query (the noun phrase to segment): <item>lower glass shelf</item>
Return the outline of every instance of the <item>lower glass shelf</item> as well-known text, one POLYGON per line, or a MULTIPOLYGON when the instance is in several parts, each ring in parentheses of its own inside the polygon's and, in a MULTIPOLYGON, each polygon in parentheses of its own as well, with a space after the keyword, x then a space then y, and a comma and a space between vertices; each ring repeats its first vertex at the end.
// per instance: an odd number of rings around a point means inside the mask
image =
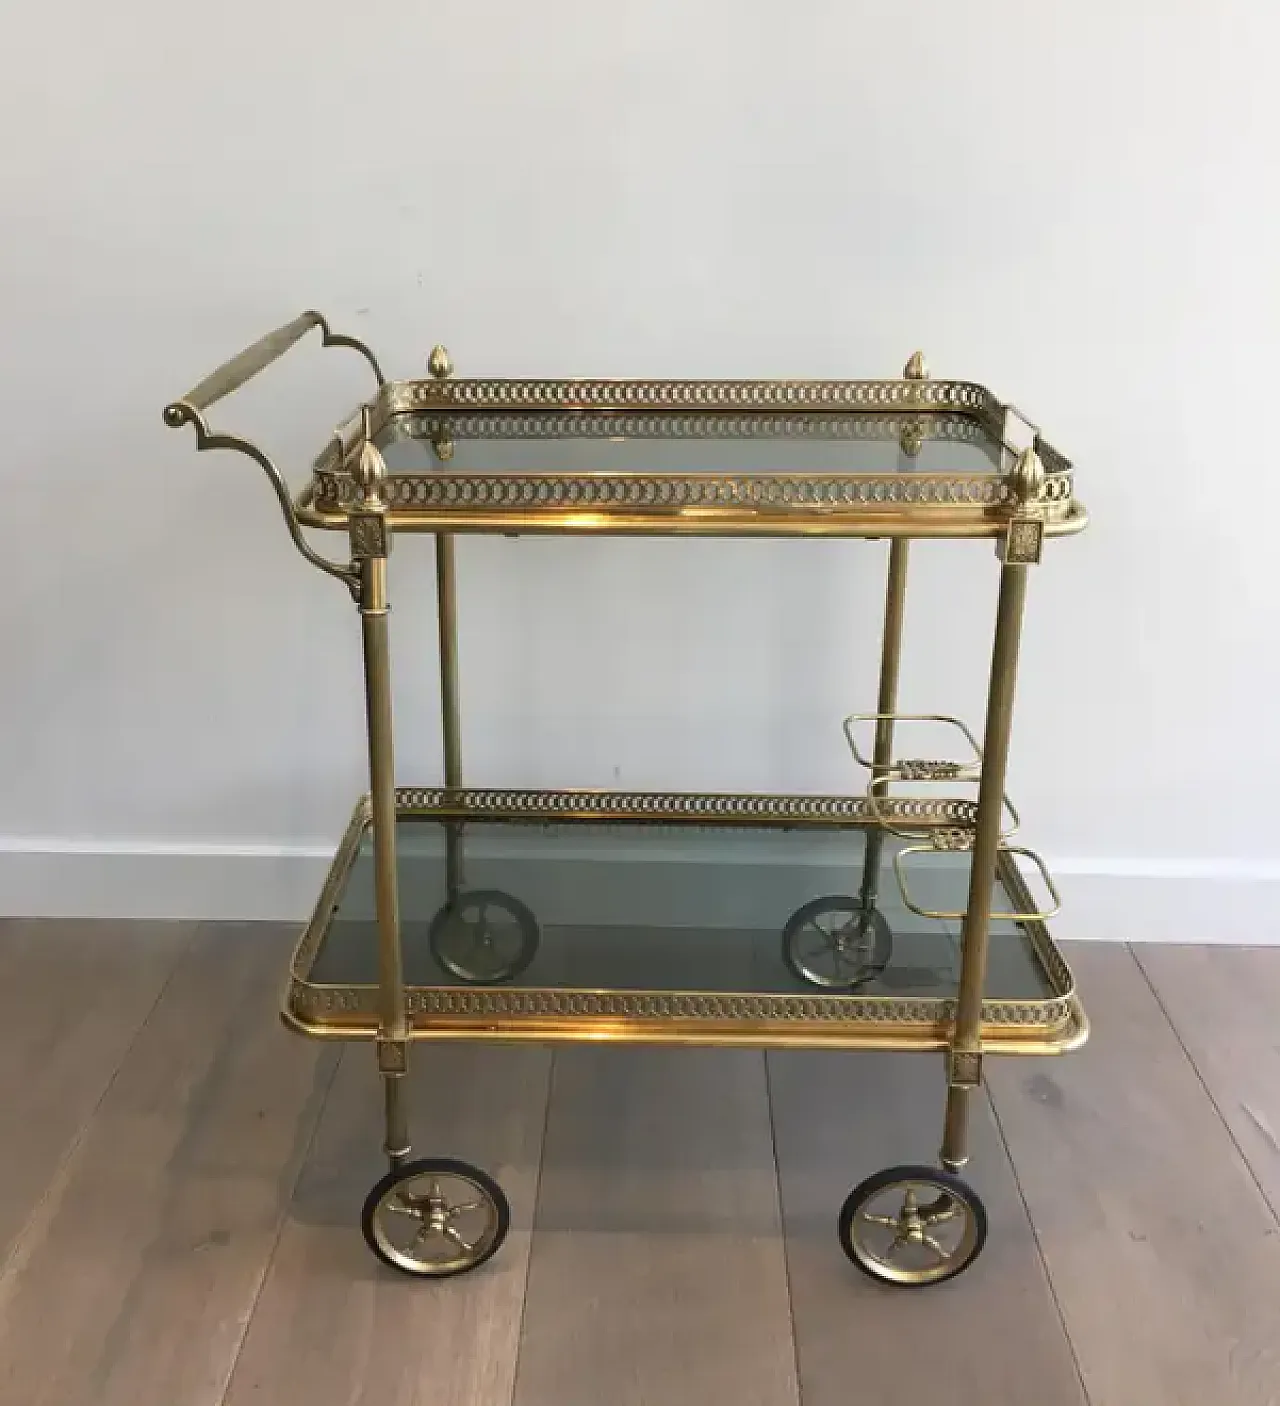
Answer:
MULTIPOLYGON (((916 1050, 945 1048, 954 1014, 960 967, 959 925, 916 916, 904 907, 891 869, 903 841, 880 829, 860 798, 723 796, 658 793, 403 790, 398 793, 397 857, 407 1006, 414 1039, 609 1040, 652 1043, 811 1046, 916 1050), (871 908, 863 908, 866 857, 879 848, 871 908)), ((377 1035, 377 944, 369 805, 358 806, 294 959, 284 1005, 286 1023, 311 1036, 360 1039, 377 1035)), ((1052 1054, 1081 1044, 1088 1030, 1068 969, 1040 922, 993 923, 983 1013, 986 1049, 1052 1054)), ((964 908, 970 855, 961 853, 929 868, 930 908, 964 908)), ((1011 856, 1001 855, 996 909, 1027 910, 1032 903, 1011 856)), ((915 802, 912 825, 948 824, 947 801, 921 816, 915 802)))

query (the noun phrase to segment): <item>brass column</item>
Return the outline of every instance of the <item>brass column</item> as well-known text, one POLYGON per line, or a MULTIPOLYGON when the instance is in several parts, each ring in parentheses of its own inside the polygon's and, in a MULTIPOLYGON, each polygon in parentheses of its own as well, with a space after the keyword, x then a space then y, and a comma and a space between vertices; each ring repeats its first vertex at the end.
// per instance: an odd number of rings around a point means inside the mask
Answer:
MULTIPOLYGON (((455 583, 454 538, 449 534, 440 533, 435 536, 439 663, 444 780, 445 787, 450 790, 461 788, 461 752, 455 583)), ((455 900, 462 886, 462 861, 461 828, 457 822, 448 822, 445 827, 447 896, 450 903, 455 900)))
MULTIPOLYGON (((462 779, 456 602, 455 545, 452 534, 436 533, 435 540, 439 668, 444 784, 447 790, 461 789, 462 779)), ((448 898, 452 903, 462 885, 461 827, 455 822, 446 825, 446 874, 448 898)), ((437 344, 428 358, 428 370, 435 379, 443 380, 452 375, 452 363, 445 348, 437 344)), ((452 458, 453 439, 445 432, 434 444, 436 454, 443 461, 452 458)))
POLYGON ((438 630, 444 777, 445 788, 454 789, 461 787, 461 750, 458 682, 458 657, 456 611, 454 538, 449 534, 440 533, 435 537, 438 630))
POLYGON ((985 724, 981 773, 966 915, 962 925, 960 982, 954 1033, 948 1057, 948 1090, 941 1161, 946 1170, 957 1171, 967 1160, 967 1119, 969 1096, 980 1080, 981 1013, 997 855, 1000 840, 1007 760, 1012 720, 1021 627, 1026 588, 1027 565, 1012 562, 1006 557, 1001 574, 985 724))
MULTIPOLYGON (((890 544, 877 709, 878 717, 875 736, 872 773, 873 782, 885 774, 892 760, 894 727, 892 717, 885 716, 896 712, 905 609, 909 545, 907 538, 894 538, 890 544)), ((885 832, 880 824, 869 827, 866 838, 860 902, 864 915, 876 907, 885 832)))
POLYGON ((386 1124, 385 1150, 393 1168, 406 1159, 410 1150, 402 1086, 407 1067, 408 1037, 400 927, 396 846, 396 806, 387 583, 387 558, 390 548, 390 535, 380 491, 385 468, 378 450, 366 439, 358 465, 363 498, 350 515, 351 548, 360 573, 359 606, 362 628, 378 944, 379 1023, 377 1041, 378 1064, 384 1080, 386 1124))

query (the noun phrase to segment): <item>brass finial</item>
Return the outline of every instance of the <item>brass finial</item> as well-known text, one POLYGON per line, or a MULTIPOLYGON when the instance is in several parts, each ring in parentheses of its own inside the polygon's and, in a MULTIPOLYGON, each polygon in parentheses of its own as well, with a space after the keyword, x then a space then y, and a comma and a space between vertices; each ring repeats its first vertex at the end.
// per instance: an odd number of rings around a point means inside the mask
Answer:
POLYGON ((922 350, 917 350, 912 355, 904 367, 903 378, 909 380, 924 380, 929 379, 929 371, 922 350))
POLYGON ((1014 491, 1023 505, 1034 503, 1038 498, 1046 479, 1044 466, 1034 447, 1027 448, 1020 453, 1011 477, 1011 483, 1014 491))
POLYGON ((433 348, 429 356, 427 364, 431 376, 439 380, 447 379, 453 373, 453 365, 447 350, 443 345, 437 344, 433 348))
POLYGON ((355 478, 361 487, 365 504, 380 503, 379 490, 385 475, 385 462, 379 450, 370 442, 366 441, 361 447, 357 462, 355 478))
POLYGON ((916 420, 905 423, 899 435, 899 445, 902 453, 909 458, 917 458, 922 449, 925 437, 923 424, 916 420))
POLYGON ((380 488, 386 472, 385 460, 371 438, 371 412, 367 405, 361 410, 362 432, 362 441, 356 462, 354 476, 362 491, 362 507, 381 507, 380 488))

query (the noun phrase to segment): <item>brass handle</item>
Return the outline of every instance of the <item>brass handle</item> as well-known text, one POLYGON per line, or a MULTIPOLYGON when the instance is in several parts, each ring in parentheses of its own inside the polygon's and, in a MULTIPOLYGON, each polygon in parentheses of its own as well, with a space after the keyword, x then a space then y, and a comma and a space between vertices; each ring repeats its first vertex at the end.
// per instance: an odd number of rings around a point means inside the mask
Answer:
POLYGON ((322 329, 324 346, 344 346, 358 351, 369 363, 380 386, 386 383, 375 356, 366 345, 354 338, 332 332, 324 316, 317 311, 309 310, 290 322, 265 335, 214 370, 183 396, 164 408, 164 420, 170 427, 178 428, 192 420, 192 412, 198 414, 238 389, 277 360, 315 326, 322 329))
MULTIPOLYGON (((211 431, 202 413, 267 368, 315 326, 322 330, 324 346, 344 346, 358 351, 370 364, 380 387, 386 384, 380 368, 370 349, 357 339, 333 333, 324 317, 316 311, 309 311, 261 338, 213 371, 180 399, 164 407, 163 416, 166 425, 175 429, 191 423, 195 431, 198 451, 228 450, 243 454, 259 464, 270 480, 293 542, 302 556, 317 568, 338 579, 356 593, 360 589, 361 575, 357 562, 344 565, 316 552, 303 537, 297 511, 284 477, 269 456, 253 442, 234 435, 211 431)), ((368 440, 368 407, 362 407, 362 431, 368 440)))

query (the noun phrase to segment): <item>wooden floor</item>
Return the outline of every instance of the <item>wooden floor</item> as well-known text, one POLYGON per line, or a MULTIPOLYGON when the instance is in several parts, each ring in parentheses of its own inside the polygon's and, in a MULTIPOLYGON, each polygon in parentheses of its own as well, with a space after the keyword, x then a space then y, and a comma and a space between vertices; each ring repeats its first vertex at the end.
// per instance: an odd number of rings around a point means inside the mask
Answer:
POLYGON ((0 1405, 12 1406, 633 1406, 848 1406, 947 1402, 951 1406, 1232 1406, 1280 1399, 1280 950, 1084 947, 1070 953, 1095 1030, 1084 1052, 1058 1061, 988 1060, 987 1096, 977 1101, 972 1178, 988 1205, 992 1231, 983 1257, 958 1281, 921 1292, 881 1289, 844 1261, 833 1233, 837 1209, 853 1182, 889 1164, 932 1159, 940 1127, 942 1072, 938 1058, 703 1050, 437 1048, 419 1053, 411 1083, 416 1149, 475 1160, 499 1178, 512 1201, 513 1231, 501 1254, 479 1273, 439 1285, 406 1280, 379 1268, 356 1228, 361 1198, 380 1173, 380 1098, 369 1049, 324 1047, 286 1035, 274 1015, 289 933, 260 926, 0 923, 0 1405))

